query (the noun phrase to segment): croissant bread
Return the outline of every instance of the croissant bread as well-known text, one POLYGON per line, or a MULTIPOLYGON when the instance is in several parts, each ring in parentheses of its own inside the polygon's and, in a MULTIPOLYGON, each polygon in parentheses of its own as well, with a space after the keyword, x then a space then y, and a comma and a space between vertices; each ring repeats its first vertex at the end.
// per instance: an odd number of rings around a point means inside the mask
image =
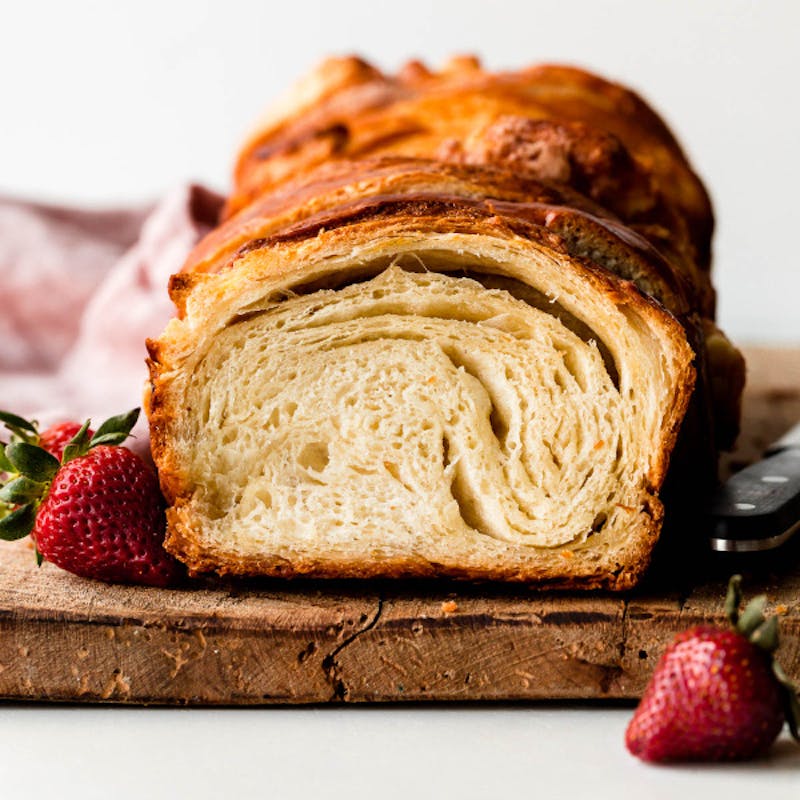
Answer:
POLYGON ((473 58, 456 58, 438 73, 414 61, 390 77, 357 58, 327 60, 266 118, 240 152, 233 189, 219 226, 199 244, 169 286, 179 314, 149 346, 151 378, 146 399, 153 453, 168 504, 167 548, 196 572, 279 576, 364 577, 436 576, 523 581, 554 587, 625 589, 635 584, 647 566, 665 516, 660 493, 680 433, 670 481, 679 486, 713 478, 716 451, 735 435, 744 370, 740 355, 714 325, 714 293, 709 274, 713 219, 707 194, 663 121, 634 93, 577 69, 547 66, 498 75, 483 71, 473 58))

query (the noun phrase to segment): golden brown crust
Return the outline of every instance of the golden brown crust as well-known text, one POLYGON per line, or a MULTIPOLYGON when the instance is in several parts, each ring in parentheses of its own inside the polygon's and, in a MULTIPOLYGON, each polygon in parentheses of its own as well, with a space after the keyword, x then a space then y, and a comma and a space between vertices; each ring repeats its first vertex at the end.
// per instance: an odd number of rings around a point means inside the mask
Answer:
POLYGON ((638 95, 623 87, 572 67, 542 65, 519 71, 493 74, 481 70, 476 59, 458 60, 437 74, 416 66, 390 77, 353 58, 329 60, 307 79, 299 93, 304 101, 281 109, 283 113, 256 130, 240 153, 236 169, 236 185, 225 214, 230 217, 265 191, 272 191, 289 179, 331 160, 354 160, 383 155, 406 155, 455 162, 506 164, 531 176, 570 185, 604 202, 628 224, 664 225, 682 239, 677 247, 693 257, 701 272, 709 267, 713 220, 709 198, 664 122, 638 95), (317 102, 307 101, 318 89, 317 102), (686 229, 675 230, 678 220, 686 229))
POLYGON ((567 187, 550 186, 497 168, 449 164, 405 158, 336 163, 336 168, 315 172, 310 181, 291 184, 263 197, 207 236, 191 254, 183 270, 194 272, 216 272, 229 267, 240 252, 295 237, 308 236, 325 227, 332 228, 369 215, 403 206, 403 212, 412 216, 434 206, 441 211, 456 207, 484 212, 510 222, 514 220, 535 225, 552 240, 554 233, 575 256, 591 255, 594 260, 611 269, 628 270, 621 277, 634 279, 642 290, 655 297, 675 314, 682 315, 708 304, 703 285, 698 291, 691 269, 680 262, 666 259, 647 239, 621 224, 600 206, 567 187))

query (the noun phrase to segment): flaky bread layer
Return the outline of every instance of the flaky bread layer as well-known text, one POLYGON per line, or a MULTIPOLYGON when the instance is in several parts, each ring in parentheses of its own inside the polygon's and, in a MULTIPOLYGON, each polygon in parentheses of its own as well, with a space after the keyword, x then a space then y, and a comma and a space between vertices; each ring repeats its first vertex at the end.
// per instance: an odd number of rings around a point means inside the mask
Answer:
POLYGON ((215 570, 223 574, 352 577, 449 575, 470 578, 533 581, 549 586, 628 588, 644 570, 661 525, 662 507, 656 498, 694 382, 693 354, 676 319, 629 283, 547 244, 518 235, 489 219, 469 222, 469 231, 454 232, 452 219, 438 229, 408 219, 371 219, 243 253, 225 273, 182 275, 173 288, 184 317, 172 321, 160 339, 151 343, 150 418, 154 453, 170 508, 167 547, 197 572, 215 570))
POLYGON ((571 256, 587 256, 621 277, 634 281, 641 290, 657 299, 675 315, 685 315, 702 306, 702 296, 691 280, 691 272, 678 260, 667 259, 647 239, 624 225, 605 209, 566 186, 547 183, 489 166, 443 164, 422 159, 385 157, 354 162, 334 162, 315 172, 312 178, 297 181, 265 195, 204 238, 187 259, 182 272, 221 272, 233 265, 242 250, 256 249, 277 241, 296 240, 359 218, 389 213, 452 219, 455 212, 463 217, 457 221, 463 226, 467 215, 501 214, 506 224, 515 221, 536 231, 530 231, 534 239, 546 234, 559 238, 571 256))

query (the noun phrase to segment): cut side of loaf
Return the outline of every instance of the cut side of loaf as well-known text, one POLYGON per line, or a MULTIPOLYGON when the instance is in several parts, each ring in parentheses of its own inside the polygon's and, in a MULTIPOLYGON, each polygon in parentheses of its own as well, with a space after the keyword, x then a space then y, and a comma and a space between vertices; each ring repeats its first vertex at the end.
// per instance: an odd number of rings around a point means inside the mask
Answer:
POLYGON ((531 581, 561 586, 630 587, 645 567, 663 515, 656 495, 693 385, 692 354, 678 322, 632 287, 540 244, 516 236, 416 232, 408 221, 390 226, 351 226, 295 245, 248 252, 232 271, 213 276, 195 275, 175 291, 187 298, 185 318, 172 322, 161 342, 151 344, 156 388, 150 400, 155 453, 170 502, 168 547, 193 569, 243 574, 355 577, 440 575, 531 581))

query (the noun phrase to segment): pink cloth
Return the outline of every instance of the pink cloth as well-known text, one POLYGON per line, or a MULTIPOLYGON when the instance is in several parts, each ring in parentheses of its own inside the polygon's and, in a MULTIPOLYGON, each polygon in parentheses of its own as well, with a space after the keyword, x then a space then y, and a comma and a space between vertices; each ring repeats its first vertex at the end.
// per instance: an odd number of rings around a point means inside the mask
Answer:
MULTIPOLYGON (((177 188, 152 207, 99 211, 71 209, 0 198, 0 409, 38 419, 43 426, 65 419, 101 421, 108 416, 141 405, 142 389, 147 376, 145 338, 158 336, 175 310, 165 289, 170 275, 178 271, 192 247, 215 223, 223 199, 199 186, 177 188)), ((141 448, 147 443, 146 422, 141 420, 135 431, 141 448)))

